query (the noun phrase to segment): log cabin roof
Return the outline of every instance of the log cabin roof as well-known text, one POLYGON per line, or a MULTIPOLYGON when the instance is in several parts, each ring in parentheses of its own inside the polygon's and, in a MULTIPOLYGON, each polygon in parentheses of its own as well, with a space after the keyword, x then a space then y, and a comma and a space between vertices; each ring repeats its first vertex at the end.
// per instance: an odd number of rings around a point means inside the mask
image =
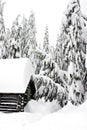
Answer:
POLYGON ((31 75, 34 74, 34 69, 30 60, 26 58, 21 58, 19 59, 1 59, 0 62, 0 93, 24 93, 26 90, 28 84, 30 80, 31 75))

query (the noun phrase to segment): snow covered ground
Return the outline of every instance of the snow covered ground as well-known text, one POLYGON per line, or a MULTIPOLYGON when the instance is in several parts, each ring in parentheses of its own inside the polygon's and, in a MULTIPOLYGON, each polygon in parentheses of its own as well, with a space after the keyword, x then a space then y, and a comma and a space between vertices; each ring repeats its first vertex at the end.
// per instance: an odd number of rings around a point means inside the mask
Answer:
MULTIPOLYGON (((62 109, 57 112, 54 113, 46 114, 44 114, 44 113, 40 111, 42 113, 38 113, 38 110, 37 109, 39 109, 41 108, 37 108, 37 105, 36 108, 37 112, 37 113, 30 113, 26 112, 20 113, 6 114, 0 113, 0 130, 8 130, 6 129, 13 130, 87 130, 87 101, 80 106, 76 107, 74 106, 70 103, 62 109)), ((50 107, 48 112, 48 109, 47 112, 49 113, 50 111, 50 107)), ((35 105, 34 103, 36 102, 33 102, 33 105, 35 105)), ((39 106, 41 107, 40 104, 39 106)), ((53 109, 54 110, 55 106, 53 109)), ((45 110, 46 112, 46 109, 45 110)))
POLYGON ((47 114, 55 112, 59 110, 60 108, 60 107, 56 100, 54 100, 51 102, 47 101, 49 102, 45 102, 44 99, 39 99, 38 101, 32 100, 29 102, 25 108, 25 112, 36 113, 41 113, 46 115, 47 114))

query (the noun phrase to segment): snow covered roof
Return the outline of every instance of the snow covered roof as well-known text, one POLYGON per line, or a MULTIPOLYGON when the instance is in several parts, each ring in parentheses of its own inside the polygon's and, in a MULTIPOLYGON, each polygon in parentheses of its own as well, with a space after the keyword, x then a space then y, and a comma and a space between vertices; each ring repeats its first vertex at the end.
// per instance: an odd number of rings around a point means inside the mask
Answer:
POLYGON ((4 92, 5 93, 24 93, 26 89, 30 79, 31 75, 34 74, 34 69, 30 60, 26 58, 22 58, 18 59, 4 59, 6 60, 2 59, 0 61, 0 93, 4 92))

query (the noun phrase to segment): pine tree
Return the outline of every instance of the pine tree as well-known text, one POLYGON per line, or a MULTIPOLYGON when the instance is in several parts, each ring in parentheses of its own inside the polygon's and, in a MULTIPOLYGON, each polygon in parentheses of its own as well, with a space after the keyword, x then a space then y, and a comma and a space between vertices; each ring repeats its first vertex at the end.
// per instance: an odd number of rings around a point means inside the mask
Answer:
POLYGON ((11 33, 9 29, 6 29, 5 33, 6 31, 5 36, 5 38, 3 46, 3 54, 2 58, 5 59, 9 58, 9 54, 10 44, 9 40, 10 42, 10 37, 11 33))
POLYGON ((1 1, 3 0, 0 0, 0 58, 3 58, 3 50, 4 52, 3 47, 5 36, 5 27, 4 23, 3 14, 4 5, 5 3, 1 1))
POLYGON ((44 39, 43 48, 44 52, 48 54, 49 52, 49 35, 48 30, 48 26, 46 24, 45 34, 44 39))
POLYGON ((37 44, 36 39, 36 32, 35 19, 34 12, 32 10, 29 18, 29 24, 28 22, 29 26, 29 43, 32 49, 36 49, 37 44))
POLYGON ((65 41, 61 41, 65 39, 59 39, 61 38, 58 34, 57 40, 55 52, 54 55, 55 53, 55 61, 58 65, 58 66, 62 71, 63 64, 63 60, 64 56, 63 55, 63 51, 62 46, 63 48, 63 42, 65 41))
POLYGON ((50 46, 49 49, 49 54, 53 61, 54 60, 55 62, 55 47, 54 46, 50 46))
POLYGON ((26 46, 28 41, 29 41, 29 36, 27 36, 28 32, 28 21, 23 15, 22 25, 21 38, 21 57, 27 57, 28 52, 25 51, 26 46))
POLYGON ((25 37, 26 41, 25 42, 24 53, 25 57, 29 57, 30 53, 32 49, 36 49, 37 45, 36 38, 36 30, 35 21, 35 17, 33 11, 32 11, 29 18, 28 22, 26 21, 24 22, 27 22, 26 30, 25 37))
POLYGON ((19 25, 19 16, 20 16, 19 14, 16 18, 16 19, 13 23, 11 30, 11 33, 9 41, 10 45, 9 52, 10 50, 10 54, 9 57, 12 58, 17 58, 21 57, 21 52, 20 51, 21 47, 20 49, 21 44, 20 46, 21 36, 21 27, 19 25))
POLYGON ((0 41, 4 41, 5 31, 5 27, 4 23, 3 14, 4 5, 5 3, 1 1, 3 0, 0 0, 0 41))
POLYGON ((82 103, 84 100, 84 90, 82 82, 82 77, 85 70, 85 58, 83 54, 85 52, 83 52, 81 47, 83 43, 82 40, 82 30, 83 28, 81 16, 81 12, 79 0, 72 0, 68 6, 66 11, 65 14, 65 20, 63 24, 63 32, 67 39, 66 40, 64 44, 63 51, 63 52, 65 56, 64 60, 65 62, 67 57, 68 66, 67 66, 68 68, 70 64, 72 64, 72 68, 69 68, 73 70, 72 73, 72 75, 69 71, 70 75, 70 83, 69 81, 70 89, 70 100, 71 100, 73 104, 77 105, 82 103))
POLYGON ((82 37, 82 31, 83 27, 82 23, 83 23, 82 21, 81 12, 79 0, 72 0, 69 4, 66 11, 64 15, 62 26, 62 31, 61 35, 62 35, 66 38, 64 43, 63 46, 63 51, 64 57, 63 61, 65 62, 64 65, 67 61, 68 66, 67 64, 67 69, 70 63, 71 60, 72 62, 72 52, 73 54, 75 49, 75 51, 79 51, 80 55, 81 62, 79 61, 80 64, 79 65, 83 71, 84 73, 85 69, 85 60, 84 53, 82 49, 83 44, 82 37))

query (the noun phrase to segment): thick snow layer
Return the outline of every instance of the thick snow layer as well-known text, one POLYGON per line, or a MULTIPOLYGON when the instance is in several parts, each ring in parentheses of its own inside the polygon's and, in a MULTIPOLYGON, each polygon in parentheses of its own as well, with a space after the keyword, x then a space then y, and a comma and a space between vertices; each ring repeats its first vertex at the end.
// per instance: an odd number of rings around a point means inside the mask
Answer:
POLYGON ((33 68, 30 60, 26 58, 22 58, 18 59, 10 59, 0 60, 0 92, 13 93, 24 93, 26 89, 30 79, 31 75, 34 74, 34 68, 33 68))
POLYGON ((61 108, 57 101, 58 100, 54 100, 51 102, 47 101, 49 102, 45 102, 44 99, 39 99, 38 101, 32 100, 29 102, 25 108, 26 113, 27 112, 36 113, 40 113, 45 114, 52 113, 57 111, 61 108))
MULTIPOLYGON (((0 130, 8 130, 6 129, 13 130, 87 130, 87 100, 86 102, 82 104, 83 105, 77 107, 72 105, 71 103, 67 103, 69 104, 57 112, 50 114, 52 113, 48 114, 34 113, 25 113, 27 112, 20 113, 8 114, 4 114, 0 113, 0 130)), ((33 104, 34 106, 32 107, 35 107, 35 104, 33 104)), ((40 106, 39 111, 41 107, 42 106, 40 106)), ((37 110, 37 105, 36 108, 37 110)))

